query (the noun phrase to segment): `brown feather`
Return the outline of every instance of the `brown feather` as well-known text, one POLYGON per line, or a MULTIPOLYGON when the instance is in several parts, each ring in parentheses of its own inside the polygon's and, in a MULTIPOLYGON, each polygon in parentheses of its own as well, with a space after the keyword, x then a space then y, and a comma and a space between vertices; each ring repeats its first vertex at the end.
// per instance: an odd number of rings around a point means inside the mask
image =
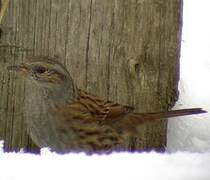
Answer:
POLYGON ((121 117, 133 111, 134 109, 133 107, 120 105, 121 104, 114 103, 110 101, 106 101, 99 97, 86 92, 81 90, 79 90, 77 100, 76 100, 71 104, 77 103, 81 103, 79 104, 83 105, 85 104, 87 112, 88 111, 100 121, 103 121, 107 119, 111 119, 121 117))
POLYGON ((92 122, 102 124, 110 125, 115 124, 117 120, 126 124, 123 125, 129 126, 125 129, 133 129, 137 125, 141 125, 141 124, 154 122, 164 118, 168 118, 172 117, 189 115, 203 113, 207 112, 199 108, 183 109, 179 110, 175 110, 164 112, 141 113, 134 113, 134 108, 129 106, 125 106, 115 103, 109 101, 105 101, 101 98, 97 96, 93 95, 79 89, 78 93, 78 97, 72 102, 64 105, 60 105, 59 109, 57 113, 60 111, 60 115, 68 119, 72 119, 77 120, 84 123, 92 122))
POLYGON ((174 110, 165 112, 161 112, 143 113, 134 113, 130 114, 128 118, 132 123, 137 124, 141 124, 153 122, 166 118, 168 118, 180 116, 190 115, 204 113, 208 112, 200 108, 192 108, 190 109, 186 109, 174 110))

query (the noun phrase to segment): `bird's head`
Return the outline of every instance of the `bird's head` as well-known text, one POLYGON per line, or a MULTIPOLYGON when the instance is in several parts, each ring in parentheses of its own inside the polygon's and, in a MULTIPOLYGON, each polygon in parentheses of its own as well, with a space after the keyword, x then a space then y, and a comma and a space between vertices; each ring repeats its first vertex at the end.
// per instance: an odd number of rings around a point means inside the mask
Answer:
POLYGON ((7 69, 11 71, 14 71, 30 80, 35 82, 37 84, 42 86, 42 85, 46 86, 59 85, 64 83, 68 83, 69 80, 72 80, 70 75, 68 71, 66 69, 64 65, 63 65, 57 60, 53 58, 36 56, 38 57, 31 57, 27 62, 16 65, 8 66, 7 69))
POLYGON ((41 88, 45 90, 47 89, 53 91, 61 91, 61 92, 65 90, 64 88, 69 88, 69 91, 74 91, 75 89, 73 81, 69 73, 63 64, 62 64, 56 59, 43 56, 37 56, 29 58, 29 60, 23 63, 16 65, 8 66, 7 69, 11 71, 15 71, 16 73, 21 75, 25 77, 30 83, 34 83, 41 88))

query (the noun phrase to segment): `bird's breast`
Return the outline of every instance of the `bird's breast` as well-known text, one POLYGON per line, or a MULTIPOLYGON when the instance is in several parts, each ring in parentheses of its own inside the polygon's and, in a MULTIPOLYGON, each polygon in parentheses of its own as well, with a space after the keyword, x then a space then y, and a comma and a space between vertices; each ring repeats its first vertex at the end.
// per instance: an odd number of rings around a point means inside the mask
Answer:
POLYGON ((122 145, 123 141, 123 137, 116 132, 112 127, 100 124, 85 113, 81 113, 77 111, 63 109, 63 111, 58 109, 58 105, 44 101, 40 95, 36 94, 37 95, 31 95, 26 98, 25 105, 25 118, 29 133, 33 141, 40 147, 48 147, 52 150, 60 153, 71 152, 102 153, 109 152, 113 150, 118 150, 122 145))

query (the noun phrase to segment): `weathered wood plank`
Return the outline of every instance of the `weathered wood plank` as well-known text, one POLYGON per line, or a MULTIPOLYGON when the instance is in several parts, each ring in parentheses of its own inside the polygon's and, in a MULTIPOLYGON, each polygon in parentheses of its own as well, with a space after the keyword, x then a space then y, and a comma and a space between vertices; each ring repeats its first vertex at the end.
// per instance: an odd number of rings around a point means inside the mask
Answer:
MULTIPOLYGON (((137 111, 142 112, 158 110, 165 110, 173 105, 177 97, 177 85, 179 74, 179 63, 181 22, 182 10, 182 0, 126 0, 64 0, 60 1, 54 0, 16 0, 10 2, 8 11, 2 22, 2 28, 3 32, 0 42, 0 93, 1 97, 0 108, 0 139, 5 139, 5 150, 17 150, 22 147, 24 147, 29 150, 33 146, 27 135, 24 123, 24 114, 22 107, 26 93, 24 80, 17 78, 14 74, 10 74, 5 70, 6 65, 24 61, 26 55, 40 55, 59 56, 71 72, 78 86, 103 97, 120 103, 132 105, 136 107, 137 111)), ((142 128, 141 143, 136 142, 132 139, 128 144, 132 144, 132 149, 148 149, 155 148, 160 150, 164 148, 166 141, 166 123, 161 123, 142 128)))

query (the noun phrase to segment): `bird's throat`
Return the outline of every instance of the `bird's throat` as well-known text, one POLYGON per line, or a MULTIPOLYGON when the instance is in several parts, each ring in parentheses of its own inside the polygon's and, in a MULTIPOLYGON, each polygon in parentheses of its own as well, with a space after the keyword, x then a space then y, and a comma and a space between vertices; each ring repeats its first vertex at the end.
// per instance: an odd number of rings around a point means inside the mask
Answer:
POLYGON ((40 86, 38 92, 39 90, 39 94, 44 103, 55 104, 62 104, 68 102, 70 102, 76 98, 77 94, 77 88, 73 85, 75 84, 66 84, 68 83, 58 86, 54 86, 44 87, 40 86))
POLYGON ((49 88, 37 87, 37 86, 33 84, 29 84, 26 86, 25 111, 25 118, 28 130, 29 133, 31 137, 36 144, 41 147, 49 147, 47 146, 54 147, 50 143, 54 141, 54 145, 59 146, 59 141, 55 141, 59 136, 59 134, 57 134, 56 127, 56 122, 54 118, 52 117, 53 115, 48 112, 53 112, 56 107, 56 105, 63 104, 67 102, 71 102, 75 97, 77 92, 76 91, 73 86, 64 86, 61 88, 49 88))

